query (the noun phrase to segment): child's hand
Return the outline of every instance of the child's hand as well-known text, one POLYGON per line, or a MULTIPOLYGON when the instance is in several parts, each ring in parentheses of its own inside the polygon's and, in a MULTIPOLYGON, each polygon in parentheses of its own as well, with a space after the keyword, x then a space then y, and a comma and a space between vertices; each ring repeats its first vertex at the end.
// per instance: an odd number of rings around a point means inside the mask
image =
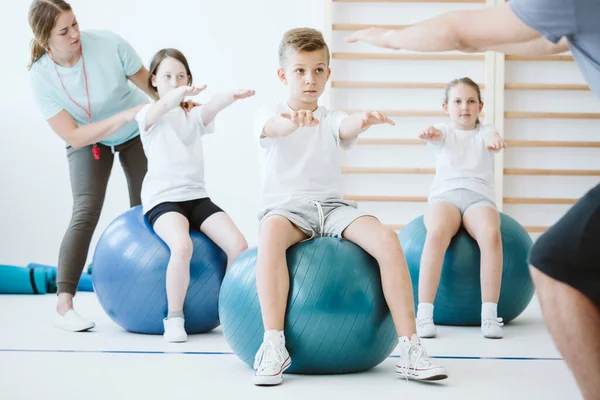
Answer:
POLYGON ((206 85, 199 86, 195 86, 191 85, 193 86, 183 86, 176 89, 178 90, 182 100, 185 97, 191 96, 195 96, 201 92, 206 89, 206 85))
POLYGON ((506 148, 506 143, 500 135, 496 134, 488 141, 488 142, 486 146, 487 149, 492 151, 506 148))
POLYGON ((300 110, 298 111, 293 111, 290 113, 281 113, 280 115, 281 117, 289 120, 293 123, 299 127, 313 127, 318 125, 320 121, 314 117, 313 112, 308 110, 300 110))
POLYGON ((372 112, 366 112, 362 115, 362 119, 360 127, 362 130, 374 125, 388 123, 386 124, 395 125, 395 123, 391 120, 383 113, 378 111, 372 112))
POLYGON ((203 105, 200 103, 195 102, 191 100, 188 100, 181 103, 186 111, 189 112, 195 107, 199 107, 203 105))
POLYGON ((179 106, 185 97, 190 96, 194 96, 206 89, 206 84, 201 86, 182 86, 171 90, 160 99, 163 100, 169 109, 179 106))
POLYGON ((234 101, 235 100, 244 99, 255 95, 255 91, 253 90, 239 90, 232 93, 234 101))
POLYGON ((435 140, 441 138, 442 134, 441 131, 440 131, 433 126, 429 126, 429 127, 425 129, 419 133, 419 137, 420 139, 429 140, 435 140))

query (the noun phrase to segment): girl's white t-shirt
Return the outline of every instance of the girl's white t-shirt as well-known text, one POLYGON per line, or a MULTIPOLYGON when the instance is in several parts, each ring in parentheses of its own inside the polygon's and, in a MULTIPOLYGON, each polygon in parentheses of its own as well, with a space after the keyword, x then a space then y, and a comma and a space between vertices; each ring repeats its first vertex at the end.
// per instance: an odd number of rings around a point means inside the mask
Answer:
POLYGON ((454 189, 467 189, 480 194, 495 202, 494 177, 494 156, 497 151, 487 150, 485 143, 490 136, 497 132, 496 128, 490 125, 479 125, 473 130, 457 130, 447 124, 438 124, 434 127, 441 131, 443 136, 440 141, 428 141, 436 150, 436 173, 429 197, 437 196, 454 189))
POLYGON ((195 107, 187 113, 180 107, 176 107, 159 119, 156 123, 145 130, 147 113, 151 105, 147 105, 140 110, 136 116, 143 146, 148 162, 148 169, 142 185, 141 196, 143 212, 146 213, 159 203, 185 201, 209 197, 205 188, 203 150, 201 137, 205 134, 214 133, 214 122, 205 127, 201 117, 201 107, 195 107))
POLYGON ((267 106, 260 109, 255 118, 254 135, 258 139, 262 155, 261 160, 262 196, 261 209, 269 209, 294 201, 303 201, 342 196, 342 151, 351 148, 356 140, 342 140, 339 135, 340 123, 349 115, 341 111, 328 110, 321 105, 312 113, 320 122, 316 127, 300 127, 290 135, 276 138, 268 137, 261 137, 266 122, 275 116, 292 111, 284 101, 273 106, 267 106))

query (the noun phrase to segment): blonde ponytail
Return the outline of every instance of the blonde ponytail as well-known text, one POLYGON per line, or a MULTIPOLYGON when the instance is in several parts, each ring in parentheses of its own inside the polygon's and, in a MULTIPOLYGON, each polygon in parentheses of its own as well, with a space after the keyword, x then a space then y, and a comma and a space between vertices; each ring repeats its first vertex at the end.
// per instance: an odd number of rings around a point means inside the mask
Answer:
POLYGON ((27 69, 31 69, 32 65, 46 53, 46 49, 34 38, 31 43, 31 59, 29 64, 27 69))

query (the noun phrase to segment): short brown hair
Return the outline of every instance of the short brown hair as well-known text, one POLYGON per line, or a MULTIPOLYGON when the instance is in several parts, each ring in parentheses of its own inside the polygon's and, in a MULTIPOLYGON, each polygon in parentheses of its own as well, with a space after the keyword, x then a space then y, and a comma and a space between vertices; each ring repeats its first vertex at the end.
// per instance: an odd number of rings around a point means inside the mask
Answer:
POLYGON ((63 0, 34 0, 30 6, 28 16, 29 24, 35 37, 31 43, 31 57, 28 69, 40 58, 46 53, 51 32, 55 25, 56 20, 61 13, 65 12, 72 11, 71 6, 63 0))
POLYGON ((327 63, 329 66, 330 57, 329 48, 321 32, 315 29, 309 28, 295 28, 284 33, 284 34, 279 46, 279 62, 281 67, 284 67, 285 60, 289 52, 299 52, 303 51, 310 52, 325 49, 327 56, 327 63))

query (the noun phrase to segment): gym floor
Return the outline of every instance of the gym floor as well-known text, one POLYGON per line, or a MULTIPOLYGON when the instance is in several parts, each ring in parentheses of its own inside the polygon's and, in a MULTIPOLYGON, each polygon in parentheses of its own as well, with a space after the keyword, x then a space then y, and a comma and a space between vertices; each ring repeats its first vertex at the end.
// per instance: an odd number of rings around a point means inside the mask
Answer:
POLYGON ((113 323, 101 308, 93 293, 79 293, 75 300, 75 307, 82 315, 95 321, 96 327, 87 333, 68 333, 54 329, 51 324, 56 299, 54 295, 0 295, 0 398, 4 400, 37 399, 101 399, 106 400, 129 399, 277 399, 383 399, 387 398, 426 399, 441 397, 445 399, 546 399, 576 399, 581 398, 573 377, 554 346, 543 322, 537 300, 533 299, 528 309, 512 323, 505 326, 505 338, 500 340, 483 339, 477 327, 439 327, 439 338, 423 340, 430 355, 448 368, 449 378, 445 381, 430 383, 409 382, 399 378, 394 373, 397 351, 376 368, 363 373, 332 376, 306 376, 286 374, 282 386, 268 388, 256 387, 251 384, 252 370, 232 354, 219 329, 207 334, 190 336, 189 342, 182 344, 167 344, 161 337, 128 333, 113 323))

